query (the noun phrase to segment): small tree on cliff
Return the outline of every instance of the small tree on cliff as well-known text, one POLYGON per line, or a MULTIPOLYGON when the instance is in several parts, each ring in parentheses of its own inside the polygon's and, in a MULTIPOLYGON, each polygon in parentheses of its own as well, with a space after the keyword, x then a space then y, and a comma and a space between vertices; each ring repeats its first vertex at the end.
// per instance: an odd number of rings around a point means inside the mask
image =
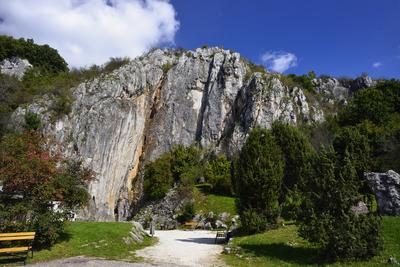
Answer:
POLYGON ((244 231, 251 233, 261 232, 275 225, 276 225, 279 214, 279 204, 278 200, 284 171, 284 163, 282 153, 270 131, 258 127, 252 130, 237 159, 234 166, 234 178, 235 190, 238 197, 237 205, 244 231))

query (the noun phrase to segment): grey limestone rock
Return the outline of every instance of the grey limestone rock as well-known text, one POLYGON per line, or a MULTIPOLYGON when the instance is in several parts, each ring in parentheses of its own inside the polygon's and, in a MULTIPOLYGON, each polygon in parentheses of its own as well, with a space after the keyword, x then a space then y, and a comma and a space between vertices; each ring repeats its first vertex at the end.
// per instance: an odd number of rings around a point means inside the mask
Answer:
POLYGON ((28 60, 19 58, 17 57, 13 57, 15 58, 5 59, 0 62, 0 73, 12 76, 16 76, 18 79, 22 79, 24 75, 27 70, 28 69, 32 67, 28 60))
POLYGON ((352 207, 351 206, 351 211, 358 215, 359 214, 367 214, 369 211, 367 206, 364 202, 360 201, 359 200, 358 204, 352 207))
POLYGON ((400 175, 390 169, 387 173, 365 173, 365 177, 375 193, 378 204, 378 208, 379 212, 383 215, 389 215, 400 216, 400 175))
POLYGON ((308 97, 301 88, 289 88, 282 83, 277 74, 265 73, 249 73, 248 62, 241 58, 240 54, 219 48, 201 48, 194 51, 184 52, 157 49, 137 58, 109 74, 105 74, 87 81, 72 89, 74 100, 71 113, 53 122, 48 108, 53 101, 49 98, 38 100, 27 107, 17 109, 13 115, 13 124, 21 124, 27 111, 39 114, 45 126, 43 133, 53 139, 64 155, 82 159, 84 163, 96 173, 96 180, 91 183, 88 189, 91 199, 89 207, 80 213, 80 219, 105 221, 110 220, 127 220, 141 203, 143 180, 140 170, 145 163, 156 158, 178 144, 189 145, 197 142, 203 146, 214 147, 216 151, 231 153, 238 151, 252 128, 257 125, 269 128, 274 120, 281 120, 292 124, 324 120, 324 114, 318 102, 308 97))

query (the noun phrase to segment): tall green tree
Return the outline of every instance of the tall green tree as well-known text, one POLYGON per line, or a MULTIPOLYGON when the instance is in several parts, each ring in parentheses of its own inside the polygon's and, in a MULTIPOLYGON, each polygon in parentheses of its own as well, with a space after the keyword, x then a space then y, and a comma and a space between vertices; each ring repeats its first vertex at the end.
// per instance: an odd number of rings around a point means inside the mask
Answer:
POLYGON ((351 208, 357 204, 360 199, 358 178, 356 174, 356 170, 347 151, 343 159, 339 159, 333 148, 328 148, 320 153, 314 162, 314 173, 308 181, 308 185, 300 215, 298 218, 300 223, 299 232, 300 236, 315 244, 320 247, 322 254, 327 260, 350 259, 367 259, 378 254, 382 247, 382 241, 380 235, 380 220, 376 213, 370 212, 366 214, 356 214, 351 208))
POLYGON ((144 191, 145 195, 146 193, 147 198, 151 200, 155 200, 163 198, 168 191, 173 185, 174 181, 172 174, 171 167, 171 157, 170 153, 166 153, 159 158, 153 161, 146 164, 144 171, 144 185, 143 183, 144 191))
POLYGON ((301 196, 302 186, 310 174, 311 164, 310 164, 315 152, 307 138, 296 127, 280 122, 275 122, 272 126, 272 132, 278 145, 279 145, 283 153, 285 164, 284 174, 280 196, 280 203, 282 207, 282 215, 288 219, 293 219, 295 218, 301 203, 301 196))
POLYGON ((284 162, 281 150, 277 144, 275 139, 269 130, 256 127, 251 132, 239 154, 238 158, 235 163, 233 174, 236 194, 238 198, 237 205, 243 228, 243 230, 249 233, 254 233, 261 232, 276 225, 280 211, 278 202, 284 171, 284 162))
POLYGON ((211 184, 213 193, 227 195, 232 195, 233 191, 231 180, 231 162, 227 159, 225 155, 219 155, 213 157, 205 164, 204 169, 204 177, 207 182, 211 184))

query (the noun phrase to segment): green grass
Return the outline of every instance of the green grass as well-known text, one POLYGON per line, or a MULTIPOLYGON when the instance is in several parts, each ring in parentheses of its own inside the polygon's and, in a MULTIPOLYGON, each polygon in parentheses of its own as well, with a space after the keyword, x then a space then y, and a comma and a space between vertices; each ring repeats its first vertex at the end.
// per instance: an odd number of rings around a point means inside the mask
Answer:
POLYGON ((137 261, 138 259, 135 255, 134 251, 143 247, 154 244, 155 240, 147 236, 142 244, 134 244, 128 245, 123 241, 123 237, 129 236, 129 233, 132 226, 130 223, 116 222, 71 222, 67 224, 64 240, 58 243, 48 250, 42 250, 34 253, 34 258, 29 260, 28 263, 38 262, 83 255, 108 259, 130 261, 137 261))
MULTIPOLYGON (((294 225, 288 225, 278 229, 269 231, 265 233, 250 236, 238 237, 233 240, 233 244, 242 247, 242 259, 234 255, 224 255, 223 257, 227 264, 240 267, 249 266, 314 266, 318 264, 317 256, 317 249, 313 247, 306 241, 297 236, 297 227, 294 225)), ((384 250, 381 254, 366 262, 347 262, 323 265, 326 266, 361 266, 365 267, 370 266, 385 266, 388 258, 392 256, 400 261, 400 217, 383 217, 383 226, 384 250)))
POLYGON ((231 197, 224 196, 212 194, 204 194, 199 190, 195 188, 195 207, 196 213, 201 213, 206 214, 211 211, 215 214, 219 214, 223 212, 227 212, 233 215, 237 214, 235 203, 235 198, 231 197))

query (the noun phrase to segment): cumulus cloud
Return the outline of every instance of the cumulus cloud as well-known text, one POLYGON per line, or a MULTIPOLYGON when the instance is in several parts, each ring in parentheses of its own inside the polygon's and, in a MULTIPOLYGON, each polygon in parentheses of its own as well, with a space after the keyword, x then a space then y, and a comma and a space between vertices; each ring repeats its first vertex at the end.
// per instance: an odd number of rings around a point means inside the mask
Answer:
POLYGON ((380 62, 376 62, 371 65, 375 68, 378 68, 382 66, 383 64, 380 62))
POLYGON ((71 66, 82 66, 94 64, 102 64, 111 57, 134 57, 141 54, 150 48, 162 44, 174 43, 175 34, 179 27, 174 8, 168 0, 0 0, 0 33, 16 37, 33 38, 36 43, 47 44, 57 49, 71 66))
POLYGON ((294 54, 286 52, 267 52, 262 55, 261 59, 264 65, 269 69, 273 71, 281 73, 292 67, 298 66, 297 65, 297 58, 294 54))

